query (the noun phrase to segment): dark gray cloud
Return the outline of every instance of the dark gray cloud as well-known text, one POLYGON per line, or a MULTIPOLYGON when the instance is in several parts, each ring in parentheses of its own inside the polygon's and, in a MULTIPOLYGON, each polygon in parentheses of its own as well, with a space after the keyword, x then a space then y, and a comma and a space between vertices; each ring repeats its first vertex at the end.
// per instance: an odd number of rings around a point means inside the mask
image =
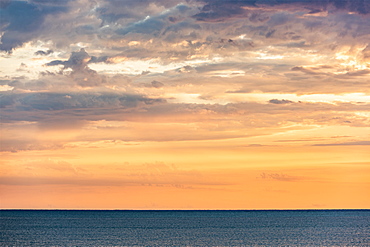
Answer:
POLYGON ((165 21, 160 19, 161 18, 149 18, 144 20, 137 23, 135 23, 129 26, 124 28, 117 31, 117 33, 121 35, 125 35, 132 32, 137 33, 147 34, 148 33, 154 35, 159 35, 161 30, 166 26, 166 22, 165 21))
POLYGON ((292 101, 283 99, 283 100, 276 99, 273 99, 269 100, 269 103, 276 104, 289 104, 294 102, 292 101))
POLYGON ((66 4, 69 1, 65 1, 63 4, 48 4, 48 1, 33 1, 29 2, 25 1, 18 1, 14 0, 1 5, 0 14, 1 31, 3 32, 1 39, 0 50, 8 52, 12 51, 15 48, 23 45, 23 43, 27 42, 39 36, 43 25, 45 21, 46 16, 68 11, 66 4))
MULTIPOLYGON (((140 95, 136 95, 112 93, 21 93, 8 92, 0 94, 0 112, 3 123, 12 123, 22 121, 35 122, 40 129, 73 129, 80 128, 85 125, 88 121, 95 121, 104 119, 109 120, 123 120, 127 119, 134 113, 144 112, 155 105, 167 103, 164 99, 155 99, 140 95)), ((38 144, 37 141, 24 140, 18 141, 6 140, 4 136, 4 145, 8 147, 7 150, 32 150, 52 146, 47 143, 38 144)))
POLYGON ((92 62, 92 58, 83 48, 79 50, 81 51, 76 52, 72 52, 71 56, 70 57, 67 61, 57 60, 52 61, 46 64, 46 66, 64 65, 64 69, 66 69, 70 68, 74 71, 78 71, 89 70, 88 66, 87 65, 91 60, 92 62))
POLYGON ((41 6, 45 5, 50 6, 62 6, 66 4, 71 1, 75 1, 73 0, 62 0, 64 1, 56 0, 29 0, 29 2, 36 4, 40 4, 41 6))
MULTIPOLYGON (((56 47, 68 46, 72 43, 93 41, 94 45, 105 46, 117 51, 129 58, 160 58, 165 60, 172 56, 181 59, 187 59, 193 55, 205 53, 210 54, 219 48, 216 53, 227 53, 252 49, 251 43, 260 45, 264 43, 252 41, 265 38, 269 40, 269 45, 283 45, 290 48, 311 48, 315 44, 307 38, 307 30, 314 30, 320 33, 325 31, 327 25, 339 30, 346 36, 359 36, 369 33, 367 21, 357 19, 351 15, 340 16, 339 20, 353 26, 340 26, 334 18, 329 24, 324 20, 319 18, 307 20, 297 18, 296 14, 289 13, 289 6, 299 6, 298 18, 307 13, 313 14, 325 9, 347 9, 355 12, 356 7, 366 11, 367 2, 358 0, 353 2, 321 1, 226 1, 214 0, 182 3, 178 1, 159 0, 153 1, 103 0, 87 5, 77 1, 72 1, 36 0, 27 2, 23 1, 12 1, 2 7, 3 37, 1 50, 10 51, 28 41, 37 39, 54 41, 53 47, 49 47, 56 51, 56 47), (223 43, 218 40, 231 40, 236 36, 247 33, 250 38, 249 42, 240 40, 227 43, 223 43), (132 47, 128 47, 126 43, 134 40, 151 42, 132 47), (188 40, 190 45, 173 47, 169 44, 183 41, 188 40), (224 24, 210 26, 202 22, 216 22, 224 20, 224 24), (19 18, 15 18, 20 10, 26 13, 19 18), (296 29, 292 27, 286 27, 291 22, 295 23, 296 29), (81 9, 80 13, 69 11, 76 8, 81 9), (57 19, 58 13, 64 13, 63 18, 57 19), (275 10, 287 10, 281 12, 275 10), (45 18, 49 16, 54 18, 45 18)), ((97 62, 93 56, 90 63, 97 62)), ((108 50, 109 56, 112 56, 112 50, 108 50)))
MULTIPOLYGON (((84 48, 82 48, 77 52, 72 52, 68 60, 62 61, 64 60, 55 60, 50 62, 45 65, 48 66, 64 65, 64 69, 66 69, 70 68, 74 71, 76 72, 78 71, 91 70, 88 66, 88 64, 93 63, 110 62, 108 61, 109 57, 107 56, 100 56, 102 57, 91 56, 86 52, 84 48)), ((48 50, 47 52, 39 51, 38 51, 36 55, 47 55, 52 53, 53 51, 48 50)))
MULTIPOLYGON (((223 21, 228 19, 237 18, 243 18, 247 17, 256 19, 256 13, 250 14, 256 10, 263 9, 270 11, 276 11, 280 10, 287 11, 291 10, 296 11, 302 11, 310 14, 314 14, 326 11, 340 11, 340 10, 362 14, 368 14, 370 11, 370 2, 366 0, 321 0, 315 0, 311 1, 305 0, 235 0, 231 1, 217 0, 199 0, 205 4, 199 13, 193 16, 199 21, 216 22, 223 21)), ((286 21, 286 15, 281 15, 280 24, 286 21)), ((261 18, 260 20, 265 20, 265 18, 261 18)))
MULTIPOLYGON (((369 105, 310 103, 270 104, 262 104, 250 102, 221 105, 217 104, 199 104, 171 103, 159 98, 152 98, 141 95, 133 95, 103 92, 48 93, 19 93, 15 91, 0 94, 0 113, 5 132, 7 127, 12 134, 19 129, 35 128, 40 131, 49 130, 84 130, 95 121, 123 121, 125 126, 101 126, 97 127, 102 134, 94 135, 94 131, 78 137, 79 141, 119 140, 126 142, 139 141, 159 141, 210 140, 238 138, 252 136, 257 136, 271 132, 275 133, 282 127, 292 126, 303 123, 315 124, 323 126, 343 126, 370 127, 370 122, 364 117, 357 116, 352 112, 365 112, 370 110, 369 105), (32 127, 22 128, 24 124, 32 127)), ((46 149, 61 149, 66 145, 66 141, 40 142, 36 137, 32 138, 13 137, 10 133, 2 139, 2 150, 14 152, 18 151, 46 149)), ((285 127, 280 131, 286 131, 285 127)))
POLYGON ((104 0, 100 2, 100 6, 96 9, 99 16, 103 21, 103 25, 110 23, 122 23, 126 24, 132 22, 138 21, 148 16, 157 15, 165 9, 172 8, 183 1, 177 0, 142 0, 138 1, 124 0, 104 0))
POLYGON ((51 54, 55 51, 51 50, 43 51, 44 50, 40 50, 36 52, 35 51, 35 55, 46 56, 51 54))
POLYGON ((158 81, 155 80, 151 82, 150 85, 146 85, 149 87, 160 88, 164 86, 164 84, 158 81))
POLYGON ((102 57, 98 57, 90 56, 83 48, 76 52, 72 52, 69 59, 65 61, 59 60, 55 60, 50 62, 45 65, 47 66, 51 66, 64 65, 62 71, 68 69, 72 69, 72 73, 69 76, 79 85, 84 87, 99 86, 100 84, 105 82, 105 77, 99 75, 96 71, 89 68, 87 64, 92 63, 106 62, 108 58, 107 56, 102 57))
POLYGON ((10 108, 25 111, 41 110, 44 111, 54 111, 70 109, 98 108, 102 108, 106 107, 111 108, 132 108, 137 107, 141 104, 148 105, 152 105, 158 103, 163 103, 166 101, 162 99, 153 99, 140 95, 136 95, 112 93, 19 93, 10 92, 1 94, 0 95, 1 108, 10 108))
POLYGON ((150 34, 156 36, 160 35, 164 30, 170 26, 179 25, 177 22, 180 22, 186 18, 187 12, 192 9, 186 5, 180 4, 157 15, 151 16, 147 16, 143 19, 139 21, 130 24, 116 31, 116 33, 121 35, 125 35, 129 33, 150 34))
POLYGON ((241 7, 248 3, 245 1, 244 3, 240 1, 226 1, 216 0, 214 1, 203 1, 201 2, 206 2, 207 4, 203 6, 200 13, 194 15, 193 17, 199 21, 207 21, 218 22, 223 21, 226 19, 245 16, 246 15, 246 11, 241 7))
POLYGON ((11 0, 1 0, 0 3, 0 8, 5 8, 6 7, 10 4, 11 0))

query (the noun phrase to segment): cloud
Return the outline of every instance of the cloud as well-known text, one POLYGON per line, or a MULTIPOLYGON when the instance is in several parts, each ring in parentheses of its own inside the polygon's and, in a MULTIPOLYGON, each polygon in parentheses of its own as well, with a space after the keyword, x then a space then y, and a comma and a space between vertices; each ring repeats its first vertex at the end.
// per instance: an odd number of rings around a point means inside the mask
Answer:
POLYGON ((54 111, 70 109, 97 108, 102 108, 106 107, 113 108, 119 107, 126 108, 132 108, 137 107, 141 104, 148 105, 152 105, 158 103, 164 103, 165 99, 153 99, 140 95, 121 94, 113 93, 18 93, 9 92, 0 95, 1 104, 3 108, 10 108, 27 111, 39 110, 48 111, 54 111))
POLYGON ((226 19, 245 16, 246 12, 242 7, 243 6, 248 4, 247 2, 239 4, 236 2, 228 2, 216 0, 214 1, 205 1, 207 4, 202 8, 200 13, 196 14, 193 16, 196 20, 200 21, 217 22, 223 21, 226 19))
POLYGON ((28 139, 24 138, 21 140, 17 140, 13 137, 14 138, 8 138, 2 137, 2 145, 0 145, 0 152, 10 152, 15 153, 23 151, 44 150, 59 150, 64 148, 64 143, 55 141, 51 142, 40 141, 33 139, 28 139))
POLYGON ((86 87, 97 86, 105 82, 105 78, 99 75, 96 71, 89 68, 88 65, 90 63, 97 63, 106 61, 108 57, 102 57, 102 58, 90 56, 85 50, 86 49, 82 48, 77 52, 72 52, 69 59, 66 61, 58 60, 54 60, 46 64, 46 66, 64 65, 62 70, 72 69, 72 73, 70 75, 77 84, 81 86, 86 87))
POLYGON ((11 0, 4 0, 0 1, 0 8, 5 8, 10 4, 11 0))
POLYGON ((82 178, 50 177, 33 177, 7 176, 9 177, 2 176, 0 184, 5 185, 31 186, 44 185, 63 185, 86 186, 120 186, 127 185, 129 186, 133 184, 129 181, 119 180, 115 179, 115 180, 91 179, 82 178))
POLYGON ((160 88, 164 86, 164 84, 158 81, 155 80, 151 82, 150 86, 156 88, 160 88))
POLYGON ((33 1, 29 2, 25 1, 7 1, 9 2, 2 3, 0 11, 1 28, 4 33, 2 34, 1 39, 0 50, 10 52, 14 49, 33 39, 38 37, 41 33, 45 18, 49 15, 54 15, 68 11, 68 7, 66 5, 67 1, 62 4, 54 5, 44 4, 44 1, 33 1))
POLYGON ((91 60, 92 62, 92 57, 86 52, 84 48, 81 48, 80 51, 76 52, 72 52, 69 59, 67 61, 55 60, 50 62, 45 65, 48 66, 64 65, 64 69, 66 69, 71 68, 74 72, 79 71, 90 70, 87 65, 91 60))
POLYGON ((178 0, 145 0, 134 2, 130 0, 105 0, 100 2, 100 5, 97 11, 100 17, 104 22, 103 24, 112 23, 127 23, 126 20, 129 20, 129 22, 134 22, 146 17, 146 16, 150 16, 157 15, 162 12, 166 9, 173 7, 182 2, 178 0))
POLYGON ((274 11, 302 11, 306 12, 310 15, 318 15, 319 12, 329 11, 333 12, 338 11, 346 11, 361 14, 368 14, 370 11, 370 4, 368 1, 360 0, 355 1, 345 0, 310 1, 302 0, 292 0, 288 1, 284 0, 243 0, 233 1, 211 0, 200 0, 200 2, 206 3, 199 14, 193 15, 197 20, 214 22, 215 21, 222 21, 233 18, 242 18, 247 17, 252 12, 257 10, 274 11))
MULTIPOLYGON (((151 134, 147 139, 154 140, 215 139, 240 137, 252 133, 261 134, 257 128, 264 128, 268 131, 282 131, 280 127, 317 124, 323 126, 341 125, 364 128, 370 124, 363 115, 354 112, 368 112, 368 104, 331 102, 296 102, 300 94, 347 94, 353 92, 370 92, 365 81, 369 71, 368 58, 369 18, 355 8, 362 4, 365 13, 367 4, 360 1, 298 1, 188 1, 184 2, 164 0, 152 1, 123 1, 115 0, 83 1, 55 1, 23 1, 3 2, 4 38, 12 32, 22 35, 30 30, 31 36, 19 39, 19 54, 4 54, 3 58, 23 67, 11 74, 4 73, 3 90, 12 89, 1 94, 2 115, 5 122, 34 121, 44 128, 75 126, 81 128, 91 121, 132 121, 138 125, 151 121, 156 121, 152 131, 162 131, 168 127, 159 127, 159 123, 171 125, 171 133, 182 132, 177 136, 151 134), (14 18, 15 6, 24 11, 28 17, 14 18), (30 73, 36 74, 42 71, 38 79, 27 79, 30 73), (27 28, 22 28, 20 23, 31 22, 27 28), (299 95, 291 98, 283 94, 299 95), (264 93, 274 93, 268 96, 264 93)), ((136 137, 132 135, 126 140, 146 140, 138 131, 136 137)))
POLYGON ((191 189, 195 186, 200 187, 207 187, 224 185, 228 185, 228 183, 216 181, 209 177, 204 176, 200 171, 194 170, 186 170, 178 168, 174 165, 168 165, 162 162, 147 163, 140 165, 131 165, 127 163, 123 164, 110 164, 102 165, 94 169, 84 169, 64 161, 42 160, 21 165, 22 167, 22 173, 17 175, 0 177, 0 184, 5 185, 38 186, 36 185, 62 185, 85 186, 164 186, 169 186, 182 189, 191 189), (92 175, 92 170, 104 174, 101 179, 92 175), (42 171, 43 176, 37 176, 42 171))
POLYGON ((34 53, 36 54, 34 55, 45 56, 49 55, 53 53, 53 50, 48 50, 46 51, 40 50, 34 53))
POLYGON ((118 186, 122 187, 131 186, 140 186, 147 187, 151 186, 166 187, 173 187, 181 189, 192 189, 196 186, 199 187, 210 186, 225 185, 220 183, 213 183, 198 181, 200 182, 173 181, 166 181, 165 179, 159 180, 138 180, 134 178, 124 178, 120 179, 114 178, 105 179, 93 178, 85 178, 55 177, 38 177, 2 176, 0 179, 0 184, 3 185, 31 186, 46 185, 62 185, 85 186, 118 186))
MULTIPOLYGON (((105 90, 101 92, 81 92, 73 91, 64 93, 58 92, 36 92, 22 93, 15 91, 10 91, 0 94, 3 121, 38 121, 43 121, 67 114, 73 114, 73 119, 88 120, 97 120, 103 118, 110 120, 116 120, 140 117, 144 121, 148 119, 163 119, 163 121, 171 121, 179 118, 180 112, 190 121, 198 117, 199 121, 217 119, 222 115, 225 123, 232 119, 238 118, 245 119, 241 122, 248 126, 253 122, 252 126, 260 124, 266 127, 275 125, 287 119, 291 122, 300 123, 307 121, 314 123, 329 125, 335 124, 357 126, 368 126, 369 122, 355 112, 368 112, 369 104, 341 103, 332 104, 319 102, 315 103, 303 102, 297 103, 287 100, 273 100, 270 104, 251 102, 229 103, 224 105, 214 104, 202 104, 172 103, 164 97, 153 97, 142 94, 133 94, 105 90), (294 112, 294 118, 290 117, 291 112, 294 112), (247 120, 243 116, 248 116, 247 120)), ((143 92, 150 89, 142 86, 143 92)))
POLYGON ((370 145, 370 141, 355 141, 351 142, 335 143, 318 144, 312 145, 315 146, 365 146, 370 145))
POLYGON ((185 30, 191 28, 195 29, 199 28, 198 26, 193 24, 188 18, 189 14, 194 13, 194 7, 183 4, 179 4, 175 6, 155 15, 151 16, 146 16, 142 19, 133 23, 131 23, 123 27, 116 30, 116 34, 124 36, 129 34, 134 35, 141 34, 141 39, 145 39, 149 40, 153 37, 159 37, 164 36, 163 40, 172 42, 175 37, 171 37, 175 33, 181 34, 185 30))
POLYGON ((306 68, 302 66, 296 66, 298 67, 294 67, 290 70, 295 71, 300 71, 306 74, 311 75, 325 75, 325 73, 318 71, 317 72, 317 68, 306 68))
POLYGON ((273 180, 285 182, 294 182, 306 179, 302 177, 293 176, 281 173, 263 173, 259 175, 262 179, 273 180))
POLYGON ((270 102, 268 103, 277 104, 288 104, 293 103, 293 101, 282 99, 284 100, 272 99, 268 101, 270 102))
POLYGON ((118 30, 117 33, 121 35, 125 35, 132 32, 136 33, 140 33, 144 34, 149 33, 153 35, 159 35, 159 32, 166 26, 166 22, 163 20, 159 18, 151 18, 149 17, 137 23, 135 23, 123 29, 118 30))
POLYGON ((37 173, 41 170, 45 173, 51 172, 55 172, 63 174, 70 174, 74 175, 83 174, 86 170, 80 167, 76 167, 71 164, 71 163, 65 161, 57 160, 59 161, 52 160, 48 159, 50 160, 42 160, 38 161, 30 162, 24 165, 25 169, 32 171, 34 171, 37 173))

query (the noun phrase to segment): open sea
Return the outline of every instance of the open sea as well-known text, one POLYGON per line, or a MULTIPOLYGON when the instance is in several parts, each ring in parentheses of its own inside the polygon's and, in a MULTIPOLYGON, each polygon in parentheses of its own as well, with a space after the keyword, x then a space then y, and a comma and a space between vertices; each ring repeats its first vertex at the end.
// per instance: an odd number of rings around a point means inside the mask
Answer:
POLYGON ((0 210, 0 246, 161 246, 370 246, 370 210, 225 210, 188 210, 182 211, 172 210, 166 211, 104 210, 0 210))

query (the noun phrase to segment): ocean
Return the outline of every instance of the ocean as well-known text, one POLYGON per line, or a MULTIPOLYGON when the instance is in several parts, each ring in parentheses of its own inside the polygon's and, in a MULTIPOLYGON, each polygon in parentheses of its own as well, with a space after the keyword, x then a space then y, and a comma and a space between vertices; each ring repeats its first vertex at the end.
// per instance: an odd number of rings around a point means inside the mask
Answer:
POLYGON ((134 246, 370 246, 370 210, 157 210, 25 210, 0 210, 0 246, 134 246))

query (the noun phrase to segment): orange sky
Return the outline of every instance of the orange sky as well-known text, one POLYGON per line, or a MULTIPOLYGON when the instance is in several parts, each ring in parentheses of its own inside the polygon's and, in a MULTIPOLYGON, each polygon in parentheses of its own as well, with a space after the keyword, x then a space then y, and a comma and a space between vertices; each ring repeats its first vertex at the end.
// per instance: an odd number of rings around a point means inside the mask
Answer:
POLYGON ((43 1, 8 1, 0 6, 4 17, 0 48, 0 114, 1 118, 0 155, 0 208, 159 209, 243 209, 370 208, 370 50, 369 13, 350 1, 342 1, 343 5, 295 0, 285 4, 280 1, 271 4, 269 0, 252 6, 247 1, 130 1, 126 2, 77 0, 58 3, 43 1), (22 10, 23 16, 12 16, 22 10))

